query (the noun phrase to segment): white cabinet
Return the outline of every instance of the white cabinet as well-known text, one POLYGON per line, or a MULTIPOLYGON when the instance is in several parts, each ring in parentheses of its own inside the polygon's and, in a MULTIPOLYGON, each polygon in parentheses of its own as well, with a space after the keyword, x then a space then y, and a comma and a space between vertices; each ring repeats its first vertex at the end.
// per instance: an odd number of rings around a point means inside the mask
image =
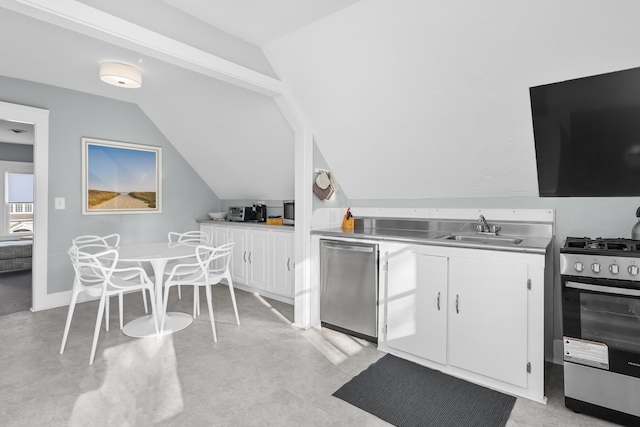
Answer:
POLYGON ((526 264, 480 259, 451 257, 449 272, 449 364, 525 388, 527 384, 527 288, 528 272, 526 264))
POLYGON ((500 390, 544 402, 544 255, 397 243, 380 244, 381 255, 380 318, 384 320, 380 328, 379 349, 455 376, 500 390))
POLYGON ((293 241, 293 228, 286 231, 275 230, 264 225, 222 224, 203 223, 200 227, 210 235, 214 246, 219 246, 228 242, 235 242, 230 264, 230 271, 234 284, 241 288, 257 292, 266 296, 292 303, 294 294, 293 241))
POLYGON ((293 233, 289 232, 284 232, 272 231, 271 234, 270 244, 271 266, 270 290, 275 293, 288 296, 293 296, 294 273, 293 262, 293 233))
POLYGON ((248 280, 247 284, 253 288, 264 290, 268 290, 269 285, 268 280, 269 250, 269 231, 261 230, 254 230, 250 229, 248 232, 248 253, 246 267, 248 280))
POLYGON ((230 263, 230 271, 232 279, 235 283, 248 283, 247 274, 247 257, 248 253, 247 240, 248 229, 244 228, 234 227, 228 227, 228 242, 235 242, 230 263))
POLYGON ((383 299, 386 303, 386 342, 387 346, 442 364, 446 364, 447 332, 447 258, 428 255, 428 247, 416 245, 394 246, 395 250, 386 252, 387 277, 386 294, 383 299))

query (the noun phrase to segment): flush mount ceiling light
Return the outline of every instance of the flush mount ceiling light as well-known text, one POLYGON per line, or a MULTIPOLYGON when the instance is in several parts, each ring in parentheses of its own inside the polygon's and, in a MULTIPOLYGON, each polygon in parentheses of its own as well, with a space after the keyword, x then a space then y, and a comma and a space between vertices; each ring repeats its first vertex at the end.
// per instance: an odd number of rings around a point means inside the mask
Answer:
POLYGON ((142 74, 140 70, 131 66, 120 63, 106 62, 101 64, 100 65, 100 79, 105 82, 116 86, 130 88, 137 88, 141 87, 142 79, 142 74))

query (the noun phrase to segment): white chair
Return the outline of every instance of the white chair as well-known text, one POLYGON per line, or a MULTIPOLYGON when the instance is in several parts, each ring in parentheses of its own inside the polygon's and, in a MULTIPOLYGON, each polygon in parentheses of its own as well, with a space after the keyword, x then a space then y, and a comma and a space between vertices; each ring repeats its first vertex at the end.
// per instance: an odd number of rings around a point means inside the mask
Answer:
MULTIPOLYGON (((204 245, 210 245, 210 239, 207 233, 200 231, 189 231, 184 233, 172 232, 168 232, 168 242, 189 242, 200 243, 204 245)), ((190 258, 186 259, 174 260, 168 262, 165 268, 165 275, 168 275, 173 267, 178 264, 189 263, 193 264, 196 262, 195 258, 190 258)), ((181 289, 178 285, 178 298, 181 299, 181 289)))
POLYGON ((108 249, 98 253, 85 252, 73 245, 68 252, 70 258, 75 271, 75 277, 72 291, 72 295, 60 350, 60 354, 63 354, 78 295, 83 292, 92 297, 100 297, 89 364, 93 364, 102 319, 108 299, 113 295, 118 295, 130 290, 147 290, 150 294, 153 317, 157 336, 160 336, 157 322, 154 291, 154 284, 149 278, 144 270, 140 267, 117 268, 119 254, 116 249, 108 249), (121 279, 117 274, 130 278, 129 280, 121 279))
MULTIPOLYGON (((224 279, 228 285, 238 327, 240 324, 234 289, 229 267, 231 257, 235 243, 236 242, 230 242, 216 248, 216 259, 209 265, 209 278, 208 285, 215 285, 221 283, 224 279)), ((198 288, 194 288, 194 319, 200 314, 199 293, 198 288)))
MULTIPOLYGON (((91 235, 83 235, 72 239, 72 245, 89 252, 100 252, 106 249, 116 249, 119 247, 120 235, 116 233, 105 236, 91 235)), ((119 302, 119 325, 121 330, 123 327, 123 294, 118 294, 119 302)), ((109 304, 109 299, 107 299, 105 313, 105 330, 109 332, 109 315, 110 311, 109 304)), ((130 272, 119 273, 115 273, 117 277, 124 280, 128 280, 132 277, 138 274, 130 272)), ((146 294, 142 289, 142 294, 145 313, 148 313, 148 306, 146 294)), ((119 267, 139 267, 140 264, 121 263, 119 267)))
POLYGON ((210 246, 202 245, 198 245, 196 249, 195 263, 185 263, 177 264, 173 267, 165 284, 164 297, 164 309, 161 325, 161 331, 163 331, 164 327, 169 291, 172 286, 183 285, 194 286, 194 294, 200 285, 205 287, 210 320, 214 342, 218 342, 216 333, 212 303, 212 295, 210 286, 206 286, 209 282, 210 278, 209 273, 209 265, 219 257, 216 249, 210 246))

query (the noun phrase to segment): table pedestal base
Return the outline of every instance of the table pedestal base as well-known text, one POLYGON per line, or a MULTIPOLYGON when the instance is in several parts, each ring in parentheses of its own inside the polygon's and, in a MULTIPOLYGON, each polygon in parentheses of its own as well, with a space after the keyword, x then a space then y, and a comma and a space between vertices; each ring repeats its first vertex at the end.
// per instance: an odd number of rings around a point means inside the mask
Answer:
MULTIPOLYGON (((152 315, 147 315, 129 322, 123 327, 123 333, 128 336, 139 338, 148 338, 156 336, 152 315)), ((161 335, 167 335, 181 330, 187 327, 193 322, 193 317, 185 313, 173 312, 168 312, 165 319, 164 331, 161 331, 161 335)), ((158 327, 160 328, 162 322, 158 321, 158 327)))

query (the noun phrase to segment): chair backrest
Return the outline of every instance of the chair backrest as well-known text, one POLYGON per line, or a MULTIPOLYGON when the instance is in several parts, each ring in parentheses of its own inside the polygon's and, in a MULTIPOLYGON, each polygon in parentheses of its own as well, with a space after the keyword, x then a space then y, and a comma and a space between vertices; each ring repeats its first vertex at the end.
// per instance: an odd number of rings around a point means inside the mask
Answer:
POLYGON ((89 235, 82 235, 72 239, 72 244, 78 248, 82 248, 88 246, 100 247, 109 248, 117 248, 119 245, 120 235, 116 233, 109 235, 105 236, 89 235))
POLYGON ((198 242, 208 246, 211 242, 208 234, 204 232, 200 231, 189 231, 184 233, 172 232, 168 232, 168 238, 169 242, 198 242))
POLYGON ((209 273, 209 266, 216 257, 216 248, 206 245, 198 245, 195 249, 195 260, 190 262, 185 262, 177 264, 173 267, 167 279, 167 282, 173 281, 175 277, 179 277, 178 281, 182 283, 196 283, 208 281, 209 273), (193 270, 196 266, 198 267, 197 272, 193 270))
POLYGON ((235 242, 229 242, 216 248, 216 253, 214 258, 210 264, 209 269, 209 274, 222 274, 228 270, 229 265, 235 242))
POLYGON ((96 253, 85 252, 79 247, 74 245, 67 251, 76 274, 75 279, 78 284, 85 288, 93 287, 94 288, 98 285, 105 286, 110 280, 114 270, 117 264, 119 255, 117 249, 109 249, 96 253))

